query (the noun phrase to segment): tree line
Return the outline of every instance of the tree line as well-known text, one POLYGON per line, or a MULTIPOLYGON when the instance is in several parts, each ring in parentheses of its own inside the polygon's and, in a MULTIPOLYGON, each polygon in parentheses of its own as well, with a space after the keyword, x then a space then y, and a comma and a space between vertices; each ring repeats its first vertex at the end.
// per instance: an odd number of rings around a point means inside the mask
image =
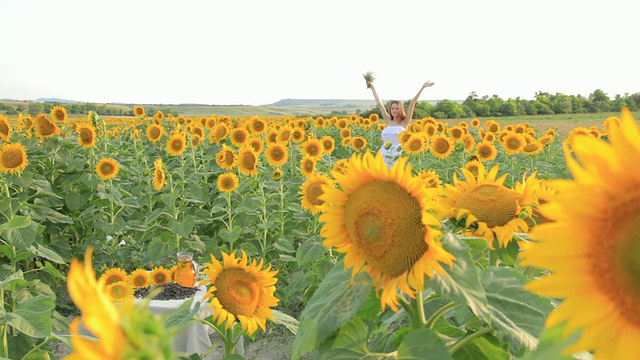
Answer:
MULTIPOLYGON (((65 108, 68 114, 80 116, 84 116, 92 111, 103 116, 134 116, 133 111, 133 105, 131 105, 131 109, 127 109, 119 107, 109 106, 105 104, 81 103, 40 102, 35 102, 21 103, 14 105, 0 102, 0 111, 4 111, 8 115, 16 115, 20 113, 27 114, 34 116, 41 113, 49 114, 54 106, 61 106, 65 108)), ((146 113, 152 115, 159 110, 166 114, 170 113, 176 117, 180 114, 173 109, 167 108, 157 108, 149 106, 145 106, 146 113)))
MULTIPOLYGON (((640 109, 640 93, 617 95, 612 99, 604 91, 597 89, 587 97, 580 95, 566 95, 561 93, 551 94, 547 92, 538 91, 532 101, 519 98, 505 100, 496 95, 479 97, 474 91, 462 102, 446 100, 439 101, 436 105, 422 100, 415 105, 414 118, 422 118, 430 116, 440 119, 447 118, 451 119, 462 118, 487 117, 497 117, 527 115, 570 114, 609 112, 618 112, 627 106, 632 112, 640 109)), ((360 116, 367 117, 373 113, 381 115, 377 107, 363 112, 360 116)), ((405 107, 409 106, 409 101, 405 101, 405 107)))

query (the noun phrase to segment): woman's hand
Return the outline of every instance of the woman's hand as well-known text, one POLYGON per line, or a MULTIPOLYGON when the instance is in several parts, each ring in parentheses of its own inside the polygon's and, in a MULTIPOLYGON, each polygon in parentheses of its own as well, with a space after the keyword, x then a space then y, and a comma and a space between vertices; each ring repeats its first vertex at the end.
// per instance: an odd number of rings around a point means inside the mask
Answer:
POLYGON ((424 83, 422 87, 422 89, 433 86, 436 83, 429 81, 428 81, 424 83))

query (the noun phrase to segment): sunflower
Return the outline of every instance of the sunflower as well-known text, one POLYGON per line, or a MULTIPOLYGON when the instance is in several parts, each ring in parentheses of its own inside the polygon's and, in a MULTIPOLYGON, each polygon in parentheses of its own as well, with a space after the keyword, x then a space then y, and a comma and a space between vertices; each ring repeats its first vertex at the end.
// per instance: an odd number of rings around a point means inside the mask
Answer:
POLYGON ((434 271, 445 274, 440 262, 452 266, 455 257, 444 250, 437 238, 442 235, 440 222, 430 211, 436 204, 428 200, 428 190, 420 179, 411 175, 411 167, 404 156, 389 170, 381 153, 374 155, 368 152, 363 155, 355 154, 350 158, 347 173, 331 172, 340 187, 323 186, 324 193, 320 199, 325 201, 319 220, 324 223, 320 234, 325 238, 323 244, 327 247, 335 247, 336 251, 346 253, 344 267, 352 269, 352 276, 363 270, 373 277, 383 310, 388 304, 395 312, 399 303, 397 289, 415 298, 415 292, 424 290, 424 276, 434 277, 434 271))
POLYGON ((423 180, 425 186, 429 188, 438 188, 442 186, 442 181, 439 176, 437 172, 433 170, 428 170, 420 172, 417 176, 417 177, 423 180))
POLYGON ((275 276, 278 271, 272 271, 270 264, 263 270, 264 259, 259 262, 255 260, 249 262, 246 253, 242 250, 242 258, 236 258, 234 254, 222 253, 223 259, 221 263, 211 254, 211 263, 205 263, 206 267, 204 271, 207 278, 198 284, 207 286, 207 291, 202 300, 209 300, 209 306, 213 311, 213 320, 219 326, 224 325, 225 329, 230 329, 237 320, 241 323, 242 330, 252 336, 260 328, 266 332, 266 320, 275 321, 271 308, 278 305, 279 300, 275 296, 277 278, 275 276))
POLYGON ((299 194, 301 195, 300 201, 302 208, 309 211, 314 215, 320 212, 320 208, 325 202, 319 198, 324 194, 323 185, 335 186, 335 182, 327 174, 321 173, 315 173, 305 179, 307 180, 300 186, 299 194))
POLYGON ((39 114, 35 120, 36 136, 40 139, 48 138, 53 136, 56 134, 60 133, 60 129, 53 121, 43 114, 39 114))
POLYGON ((461 169, 466 181, 459 181, 455 172, 453 185, 445 183, 444 197, 440 202, 446 211, 441 215, 444 217, 460 219, 465 217, 467 229, 463 232, 482 237, 488 242, 490 247, 494 249, 494 239, 498 241, 499 246, 506 247, 513 237, 513 232, 528 232, 527 222, 518 216, 522 213, 523 206, 536 200, 526 198, 522 194, 503 185, 507 175, 496 178, 500 165, 495 165, 486 176, 480 172, 477 177, 472 173, 464 168, 461 169))
POLYGON ((489 141, 484 140, 476 145, 476 154, 479 159, 483 161, 487 161, 494 160, 497 156, 497 150, 495 146, 489 141))
POLYGON ((66 120, 67 118, 67 111, 64 107, 60 106, 53 106, 50 113, 51 117, 56 121, 62 122, 66 120))
POLYGON ((284 143, 288 143, 291 137, 292 130, 288 127, 287 126, 283 126, 278 132, 277 139, 278 142, 284 143))
POLYGON ((453 151, 454 145, 450 138, 443 134, 433 136, 431 144, 430 149, 433 154, 436 158, 443 159, 447 158, 453 151))
POLYGON ((124 302, 133 302, 134 298, 134 292, 132 287, 127 281, 122 281, 106 285, 105 290, 107 294, 113 302, 121 303, 124 302))
POLYGON ((447 131, 452 141, 457 142, 462 141, 462 139, 466 133, 464 129, 462 127, 458 126, 452 126, 447 129, 447 131))
POLYGON ((546 134, 544 135, 538 139, 538 142, 545 146, 551 143, 554 139, 554 137, 550 135, 546 135, 546 134))
POLYGON ((181 132, 177 132, 170 136, 167 142, 166 147, 168 153, 173 156, 181 155, 186 149, 186 137, 185 133, 181 132))
POLYGON ((351 146, 352 146, 354 150, 359 151, 363 150, 367 145, 367 140, 365 137, 361 136, 356 136, 351 138, 351 146))
POLYGON ((144 288, 150 286, 150 276, 148 271, 144 269, 136 269, 132 271, 128 277, 128 282, 135 288, 144 288))
POLYGON ((26 152, 24 146, 19 142, 14 143, 3 143, 0 149, 0 171, 4 173, 19 173, 26 168, 28 164, 28 160, 26 152))
POLYGON ((596 359, 640 359, 640 319, 638 311, 640 307, 638 257, 638 227, 640 216, 640 178, 635 170, 640 153, 640 130, 628 109, 623 109, 619 126, 610 128, 608 141, 587 137, 576 138, 571 152, 565 148, 565 158, 573 179, 554 181, 553 186, 559 191, 547 204, 541 205, 540 212, 553 221, 535 227, 529 236, 536 241, 520 253, 521 263, 549 270, 551 274, 540 278, 526 285, 527 289, 539 294, 562 299, 558 307, 547 319, 546 326, 552 326, 566 321, 564 337, 581 328, 578 340, 565 350, 566 354, 584 350, 593 352, 596 359))
POLYGON ((300 143, 305 140, 305 131, 302 127, 298 126, 295 126, 291 131, 291 139, 296 143, 300 143))
POLYGON ((481 122, 480 121, 479 119, 475 118, 474 117, 471 121, 471 126, 475 128, 479 127, 481 122))
POLYGON ((607 134, 611 132, 613 128, 619 128, 621 123, 621 119, 617 116, 608 116, 603 123, 603 129, 607 134))
POLYGON ((267 160, 270 165, 275 167, 284 165, 288 160, 288 149, 282 144, 277 142, 275 143, 270 143, 267 147, 265 154, 267 160))
POLYGON ((343 174, 345 174, 347 170, 348 166, 348 160, 346 159, 340 159, 338 160, 337 160, 332 169, 332 172, 337 172, 343 174))
POLYGON ((157 158, 154 162, 154 166, 153 179, 152 181, 154 189, 159 191, 167 184, 166 175, 164 171, 162 158, 157 158))
POLYGON ((267 129, 266 124, 264 120, 257 116, 253 116, 250 120, 249 124, 249 128, 252 134, 255 135, 259 135, 265 133, 267 129))
POLYGON ((306 177, 308 177, 315 173, 316 167, 316 161, 312 158, 311 157, 304 155, 300 162, 300 172, 306 177))
POLYGON ((282 170, 278 168, 276 168, 272 176, 273 180, 280 180, 282 178, 283 174, 282 170))
POLYGON ((402 143, 402 149, 408 154, 415 154, 420 153, 424 150, 428 143, 421 133, 412 133, 408 140, 402 143))
POLYGON ((171 281, 170 280, 171 275, 168 269, 167 269, 162 266, 158 266, 158 267, 153 268, 150 273, 150 278, 151 284, 155 285, 159 285, 164 284, 171 281))
POLYGON ((247 141, 249 137, 249 133, 245 128, 239 127, 241 128, 236 128, 231 130, 229 134, 230 139, 232 144, 239 148, 243 146, 247 141))
POLYGON ((239 180, 237 176, 233 173, 224 173, 219 175, 217 181, 217 187, 220 192, 230 193, 237 189, 239 185, 239 180))
POLYGON ((485 127, 487 131, 493 133, 498 133, 496 132, 500 131, 500 126, 498 122, 494 120, 490 119, 491 120, 487 120, 485 124, 485 127))
POLYGON ((484 164, 481 161, 477 160, 469 160, 463 167, 467 170, 477 179, 480 174, 483 176, 487 175, 486 174, 486 168, 484 164))
POLYGON ((322 137, 320 141, 321 141, 323 152, 327 154, 331 154, 335 148, 335 141, 333 137, 328 135, 322 137))
POLYGON ((214 143, 218 144, 223 140, 225 139, 228 133, 228 129, 226 125, 223 123, 217 123, 210 132, 209 135, 209 139, 210 143, 214 143))
POLYGON ((223 144, 221 150, 216 155, 216 162, 222 169, 227 170, 231 170, 236 167, 237 161, 237 156, 234 151, 229 145, 223 144))
POLYGON ((102 158, 98 163, 95 168, 97 173, 101 180, 109 180, 113 178, 117 175, 119 171, 119 166, 115 159, 109 158, 102 158))
POLYGON ((7 117, 1 114, 0 115, 0 139, 2 139, 6 141, 9 141, 12 131, 11 125, 9 122, 7 117))
POLYGON ((278 141, 278 130, 275 128, 271 128, 267 133, 265 136, 265 139, 268 144, 274 143, 278 141))
POLYGON ((85 148, 90 148, 95 146, 96 142, 96 135, 95 128, 90 124, 78 124, 75 131, 79 134, 78 137, 78 144, 83 146, 85 148))
POLYGON ((161 110, 157 110, 153 117, 155 119, 153 120, 159 121, 163 119, 164 118, 164 114, 161 110))
POLYGON ((144 107, 140 106, 134 106, 133 111, 134 116, 143 118, 146 114, 144 107))
POLYGON ((108 268, 102 275, 99 280, 106 285, 108 285, 119 282, 126 282, 128 277, 127 272, 120 268, 108 268))
POLYGON ((317 160, 321 158, 323 154, 323 148, 322 143, 318 139, 311 137, 302 143, 301 148, 301 152, 305 155, 307 155, 317 160))
POLYGON ((522 152, 528 155, 535 155, 539 154, 543 150, 545 146, 539 141, 534 141, 528 144, 527 144, 523 147, 522 152))
POLYGON ((339 129, 343 129, 347 128, 348 124, 348 120, 345 118, 341 118, 337 120, 336 125, 339 129))
POLYGON ((255 176, 259 173, 257 168, 259 161, 258 155, 254 152, 252 147, 248 145, 245 145, 239 149, 238 154, 238 165, 239 171, 243 174, 253 176, 255 176))
POLYGON ((504 140, 503 143, 506 154, 511 155, 521 152, 524 147, 526 143, 523 135, 518 133, 510 132, 504 136, 504 140))
POLYGON ((351 138, 351 130, 348 128, 342 128, 344 129, 340 130, 340 137, 343 139, 347 138, 351 138))
POLYGON ((583 127, 576 127, 569 132, 566 141, 565 139, 565 144, 569 146, 571 149, 576 138, 581 137, 593 137, 592 135, 587 128, 583 127))
POLYGON ((470 153, 474 150, 476 143, 475 138, 470 134, 468 133, 464 135, 462 139, 462 143, 465 145, 464 150, 466 153, 470 153))
POLYGON ((436 135, 437 131, 437 128, 435 124, 430 123, 426 123, 423 129, 423 133, 427 135, 426 136, 430 138, 436 135))
POLYGON ((167 133, 166 132, 163 126, 158 124, 152 124, 147 127, 146 132, 148 138, 150 142, 154 143, 158 142, 163 135, 167 133))

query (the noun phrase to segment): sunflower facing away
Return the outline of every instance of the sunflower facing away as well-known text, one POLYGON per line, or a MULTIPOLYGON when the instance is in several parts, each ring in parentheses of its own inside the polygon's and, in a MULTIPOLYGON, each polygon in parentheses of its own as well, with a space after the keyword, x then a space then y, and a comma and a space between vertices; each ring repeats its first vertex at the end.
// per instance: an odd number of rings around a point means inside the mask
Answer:
POLYGON ((28 161, 26 152, 23 146, 19 141, 15 143, 4 143, 0 149, 0 172, 5 173, 19 173, 27 167, 28 161))
POLYGON ((508 174, 496 178, 500 165, 495 165, 486 176, 481 172, 475 175, 465 168, 461 169, 467 181, 459 181, 455 172, 453 184, 445 184, 444 197, 440 202, 445 210, 442 216, 459 219, 466 218, 466 233, 484 238, 492 249, 494 238, 498 241, 499 246, 504 247, 512 240, 514 232, 527 232, 529 228, 525 220, 519 217, 525 204, 529 204, 536 201, 531 196, 527 196, 503 185, 508 174))
POLYGON ((166 175, 163 167, 163 163, 162 158, 157 158, 154 162, 154 168, 153 177, 152 181, 154 189, 159 191, 167 184, 166 175))
POLYGON ((300 187, 299 195, 301 195, 300 199, 302 208, 309 211, 313 214, 316 214, 320 212, 320 208, 324 201, 320 199, 321 196, 324 192, 321 186, 326 185, 335 186, 335 182, 327 174, 321 173, 315 173, 308 177, 304 183, 300 187))
POLYGON ((219 175, 217 181, 217 187, 220 192, 230 193, 237 189, 239 184, 239 180, 237 176, 233 173, 224 173, 219 175))
POLYGON ((383 310, 388 305, 397 312, 398 306, 397 289, 414 298, 416 291, 424 290, 424 276, 434 277, 434 272, 444 273, 441 262, 452 267, 455 257, 444 250, 437 238, 441 236, 440 222, 430 211, 436 204, 428 200, 430 195, 422 180, 412 176, 411 166, 407 164, 407 158, 402 156, 390 170, 379 152, 375 157, 368 151, 363 155, 354 154, 350 159, 345 173, 331 172, 339 187, 327 185, 323 186, 324 193, 320 198, 325 201, 319 220, 324 223, 320 234, 325 238, 324 245, 345 253, 345 268, 353 268, 353 276, 362 270, 369 273, 376 284, 383 310))
POLYGON ((271 308, 278 305, 279 299, 274 296, 277 271, 271 271, 271 264, 263 270, 264 260, 258 262, 254 260, 250 262, 243 250, 241 258, 236 258, 235 254, 222 253, 223 259, 221 263, 211 254, 211 263, 205 263, 206 267, 204 271, 207 278, 198 284, 207 286, 207 293, 203 296, 203 301, 209 299, 209 308, 213 308, 213 321, 220 326, 224 325, 225 329, 231 328, 237 319, 240 323, 242 328, 247 334, 252 335, 260 328, 264 331, 266 330, 266 320, 275 321, 271 308))
POLYGON ((119 171, 119 165, 114 159, 110 158, 102 158, 98 163, 95 168, 98 175, 102 180, 109 180, 115 177, 119 171))
POLYGON ((566 321, 564 336, 582 328, 579 340, 564 351, 570 353, 584 350, 593 351, 596 359, 636 359, 640 358, 640 270, 639 256, 640 250, 640 173, 636 171, 640 157, 640 130, 628 109, 623 109, 619 127, 611 126, 608 142, 586 136, 574 139, 572 153, 565 149, 567 165, 573 176, 573 180, 556 180, 551 185, 558 190, 548 203, 541 206, 540 213, 553 221, 535 227, 529 236, 536 241, 521 252, 521 263, 549 270, 551 275, 542 277, 526 285, 527 289, 542 295, 563 299, 557 308, 547 319, 546 326, 552 326, 566 321))

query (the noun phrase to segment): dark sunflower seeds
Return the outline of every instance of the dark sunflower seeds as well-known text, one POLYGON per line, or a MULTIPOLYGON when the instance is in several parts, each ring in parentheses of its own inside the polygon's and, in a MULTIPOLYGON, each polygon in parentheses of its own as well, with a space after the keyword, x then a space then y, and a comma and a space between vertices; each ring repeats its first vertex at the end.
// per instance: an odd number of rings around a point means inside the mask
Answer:
POLYGON ((135 290, 134 295, 137 298, 143 298, 147 296, 150 292, 157 288, 161 288, 163 290, 152 300, 177 300, 186 299, 194 296, 197 291, 200 290, 196 287, 184 287, 173 282, 171 282, 164 284, 151 286, 144 288, 139 288, 135 290))

